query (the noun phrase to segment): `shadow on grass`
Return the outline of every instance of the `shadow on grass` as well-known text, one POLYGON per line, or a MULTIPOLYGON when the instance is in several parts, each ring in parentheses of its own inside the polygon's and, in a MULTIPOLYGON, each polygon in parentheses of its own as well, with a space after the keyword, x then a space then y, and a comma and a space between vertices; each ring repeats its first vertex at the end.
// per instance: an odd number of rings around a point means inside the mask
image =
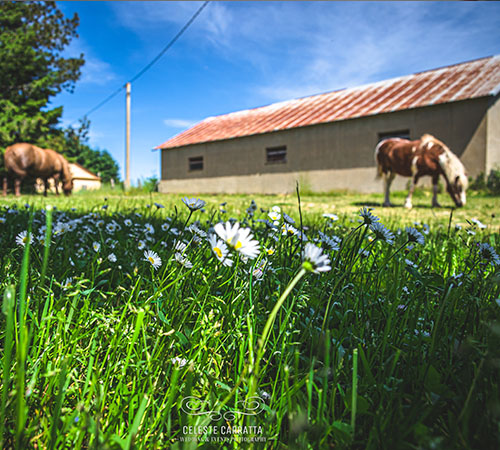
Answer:
MULTIPOLYGON (((404 204, 393 204, 389 207, 383 206, 382 202, 352 202, 351 205, 361 207, 365 206, 372 207, 381 207, 389 209, 387 210, 394 209, 406 209, 404 204)), ((422 209, 448 210, 452 209, 456 209, 455 207, 449 206, 434 207, 429 204, 413 204, 413 209, 417 208, 422 209)))

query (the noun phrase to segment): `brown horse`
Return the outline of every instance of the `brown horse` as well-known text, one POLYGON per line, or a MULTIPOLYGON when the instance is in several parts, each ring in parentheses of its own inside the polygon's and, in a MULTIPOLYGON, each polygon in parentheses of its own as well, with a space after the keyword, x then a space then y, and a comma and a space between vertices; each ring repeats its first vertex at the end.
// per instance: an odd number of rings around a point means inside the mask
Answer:
POLYGON ((63 156, 51 149, 43 149, 28 143, 18 143, 6 148, 4 157, 7 174, 3 181, 3 195, 7 195, 7 177, 14 179, 15 189, 15 195, 19 197, 22 180, 28 175, 37 178, 42 178, 45 186, 44 195, 46 196, 49 185, 48 178, 54 178, 57 196, 59 195, 58 186, 59 178, 63 183, 63 192, 68 195, 72 193, 73 184, 68 162, 63 156))
POLYGON ((465 206, 466 202, 466 192, 468 181, 465 169, 457 156, 442 142, 428 134, 424 134, 419 140, 412 141, 399 138, 390 138, 380 141, 375 150, 375 158, 377 165, 378 176, 383 176, 385 183, 385 197, 384 206, 391 206, 389 195, 390 186, 396 174, 411 178, 410 188, 405 203, 405 207, 412 208, 412 197, 415 186, 419 178, 423 176, 432 176, 433 192, 432 207, 440 207, 437 200, 438 182, 440 174, 444 177, 447 190, 457 207, 465 206))

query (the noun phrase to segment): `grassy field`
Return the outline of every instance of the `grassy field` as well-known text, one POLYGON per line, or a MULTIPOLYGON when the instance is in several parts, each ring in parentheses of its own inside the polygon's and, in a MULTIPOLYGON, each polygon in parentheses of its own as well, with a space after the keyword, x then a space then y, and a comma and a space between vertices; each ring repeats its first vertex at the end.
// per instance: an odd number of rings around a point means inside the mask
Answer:
MULTIPOLYGON (((441 195, 442 209, 430 209, 430 193, 420 190, 414 197, 414 210, 380 207, 382 196, 340 193, 298 196, 201 196, 207 205, 185 204, 179 195, 124 193, 109 191, 61 197, 0 198, 0 290, 3 300, 0 324, 1 361, 0 448, 150 449, 235 448, 312 449, 363 448, 497 448, 500 444, 500 317, 499 198, 470 193, 466 208, 451 210, 451 200, 441 195)), ((405 193, 395 193, 393 202, 402 206, 405 193)))

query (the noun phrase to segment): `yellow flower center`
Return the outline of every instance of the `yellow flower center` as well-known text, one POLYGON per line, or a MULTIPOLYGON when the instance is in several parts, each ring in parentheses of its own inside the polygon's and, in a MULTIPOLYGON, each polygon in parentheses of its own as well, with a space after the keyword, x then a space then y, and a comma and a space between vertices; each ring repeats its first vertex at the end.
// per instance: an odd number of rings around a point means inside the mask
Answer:
POLYGON ((155 264, 153 263, 155 262, 153 257, 149 256, 151 257, 148 257, 148 261, 149 260, 151 264, 155 264))
POLYGON ((221 257, 222 259, 222 252, 218 247, 214 247, 214 251, 220 259, 221 257))
POLYGON ((234 247, 236 250, 237 250, 242 247, 242 245, 241 241, 237 241, 237 242, 234 247))

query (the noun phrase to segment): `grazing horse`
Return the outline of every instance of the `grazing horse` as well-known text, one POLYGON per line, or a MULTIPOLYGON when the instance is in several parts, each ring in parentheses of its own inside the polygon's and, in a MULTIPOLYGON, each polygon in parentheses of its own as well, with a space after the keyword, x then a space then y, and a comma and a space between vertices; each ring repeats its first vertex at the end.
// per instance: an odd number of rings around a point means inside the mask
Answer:
POLYGON ((433 190, 432 207, 440 207, 437 200, 438 182, 440 174, 444 177, 447 190, 457 207, 465 206, 466 202, 466 191, 468 183, 467 175, 464 167, 457 156, 442 142, 428 134, 424 134, 419 140, 412 141, 400 138, 390 138, 382 140, 375 148, 375 159, 377 166, 378 177, 383 176, 385 183, 385 197, 384 206, 391 206, 389 195, 390 186, 396 174, 411 178, 409 192, 405 202, 405 207, 412 208, 412 196, 418 179, 423 176, 432 176, 433 190))
POLYGON ((59 195, 58 186, 59 178, 63 183, 63 190, 66 195, 72 194, 73 183, 67 160, 61 155, 53 150, 49 149, 43 149, 27 143, 18 143, 6 148, 4 156, 5 166, 7 174, 3 181, 3 195, 7 195, 7 176, 14 179, 15 189, 15 195, 19 197, 22 180, 27 176, 38 177, 43 179, 45 188, 44 195, 46 196, 49 185, 48 178, 54 178, 56 190, 56 194, 59 195))

